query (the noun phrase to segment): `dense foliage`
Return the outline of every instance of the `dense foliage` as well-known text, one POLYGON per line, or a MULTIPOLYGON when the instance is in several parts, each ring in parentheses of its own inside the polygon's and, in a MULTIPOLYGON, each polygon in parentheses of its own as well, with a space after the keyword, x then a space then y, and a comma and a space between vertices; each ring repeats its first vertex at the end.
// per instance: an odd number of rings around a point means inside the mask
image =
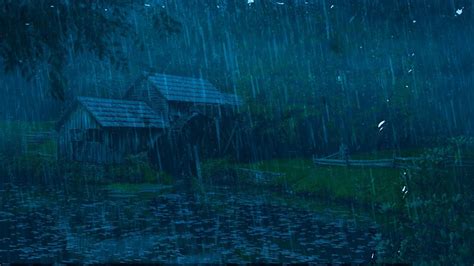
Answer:
MULTIPOLYGON (((89 53, 96 55, 101 60, 108 59, 116 67, 124 67, 126 59, 117 46, 126 38, 138 40, 129 17, 132 11, 140 10, 138 1, 116 1, 106 0, 92 1, 16 0, 3 0, 0 4, 0 55, 3 60, 4 71, 11 71, 18 67, 24 77, 30 78, 41 70, 41 66, 46 65, 49 78, 52 97, 64 101, 65 95, 66 81, 63 72, 63 68, 74 60, 77 56, 89 53)), ((165 34, 179 32, 179 23, 171 18, 165 12, 160 12, 153 15, 153 27, 161 34, 165 34)))

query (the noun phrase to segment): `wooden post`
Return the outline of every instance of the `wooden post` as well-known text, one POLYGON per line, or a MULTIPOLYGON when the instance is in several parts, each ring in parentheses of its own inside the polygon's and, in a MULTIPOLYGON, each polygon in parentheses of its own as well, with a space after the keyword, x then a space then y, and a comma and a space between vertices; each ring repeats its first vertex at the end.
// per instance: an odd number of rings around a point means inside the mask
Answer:
POLYGON ((202 183, 202 178, 200 162, 199 157, 197 144, 193 146, 194 154, 194 159, 196 166, 196 171, 199 179, 202 183))

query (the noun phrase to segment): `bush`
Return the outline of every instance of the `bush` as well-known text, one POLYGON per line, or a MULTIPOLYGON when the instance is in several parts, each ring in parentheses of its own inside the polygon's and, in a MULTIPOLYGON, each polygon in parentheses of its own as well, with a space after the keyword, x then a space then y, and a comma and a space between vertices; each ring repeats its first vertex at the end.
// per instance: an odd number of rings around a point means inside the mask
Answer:
POLYGON ((464 159, 472 144, 469 138, 462 138, 449 139, 443 146, 426 150, 418 164, 419 170, 407 170, 403 176, 403 181, 406 185, 406 192, 404 198, 405 210, 397 213, 397 222, 393 224, 393 218, 387 219, 385 223, 387 228, 390 232, 390 244, 393 248, 392 254, 399 254, 393 257, 384 259, 395 261, 406 261, 455 265, 474 260, 474 242, 474 227, 471 222, 474 218, 472 210, 474 199, 472 192, 474 185, 472 171, 454 164, 446 163, 454 158, 464 159))
POLYGON ((239 181, 238 179, 238 175, 235 169, 235 165, 232 164, 229 159, 223 158, 225 159, 216 159, 208 160, 204 161, 201 165, 201 169, 204 182, 215 184, 224 184, 222 185, 234 184, 239 181))
POLYGON ((106 166, 106 179, 112 182, 146 183, 158 183, 163 184, 170 185, 174 183, 174 178, 165 172, 161 172, 151 166, 145 153, 141 153, 143 154, 133 155, 128 157, 123 164, 114 165, 106 166))

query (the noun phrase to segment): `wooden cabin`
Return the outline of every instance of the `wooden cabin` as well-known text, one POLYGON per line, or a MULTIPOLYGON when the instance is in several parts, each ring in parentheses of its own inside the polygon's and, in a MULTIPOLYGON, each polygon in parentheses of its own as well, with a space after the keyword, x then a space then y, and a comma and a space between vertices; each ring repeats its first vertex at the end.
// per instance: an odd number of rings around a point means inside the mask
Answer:
POLYGON ((238 95, 219 92, 217 88, 208 81, 204 79, 161 74, 147 74, 130 87, 125 95, 124 99, 130 99, 144 101, 158 113, 167 119, 173 127, 173 122, 187 120, 197 113, 209 117, 220 117, 224 112, 239 106, 242 102, 238 95))
POLYGON ((78 97, 71 107, 57 124, 58 138, 58 153, 61 158, 69 160, 98 163, 121 163, 129 155, 145 151, 152 141, 159 137, 168 126, 167 121, 159 114, 149 107, 146 103, 139 101, 119 100, 85 97, 78 97))
POLYGON ((144 151, 155 150, 160 161, 160 145, 166 150, 161 153, 166 153, 175 165, 184 155, 183 147, 190 147, 191 140, 182 136, 190 136, 183 133, 185 127, 192 126, 192 135, 199 136, 210 135, 206 128, 216 129, 220 125, 223 114, 233 110, 242 103, 237 95, 219 92, 208 80, 160 74, 148 74, 136 81, 127 91, 123 99, 118 100, 86 97, 79 97, 57 124, 59 135, 58 148, 60 157, 65 159, 101 163, 121 163, 129 155, 144 151))

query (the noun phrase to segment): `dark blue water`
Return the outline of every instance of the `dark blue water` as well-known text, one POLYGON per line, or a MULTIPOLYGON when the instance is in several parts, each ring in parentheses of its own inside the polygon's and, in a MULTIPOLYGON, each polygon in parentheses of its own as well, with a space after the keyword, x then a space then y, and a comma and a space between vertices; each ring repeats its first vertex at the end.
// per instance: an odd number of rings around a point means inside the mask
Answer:
POLYGON ((349 211, 337 211, 321 208, 303 208, 297 204, 274 199, 271 195, 242 193, 220 189, 207 189, 207 192, 197 194, 153 191, 126 193, 89 187, 73 193, 57 190, 32 187, 19 187, 7 185, 0 193, 0 262, 79 262, 92 263, 144 261, 182 263, 215 262, 329 262, 367 262, 371 260, 381 237, 375 224, 363 216, 353 216, 349 211))

